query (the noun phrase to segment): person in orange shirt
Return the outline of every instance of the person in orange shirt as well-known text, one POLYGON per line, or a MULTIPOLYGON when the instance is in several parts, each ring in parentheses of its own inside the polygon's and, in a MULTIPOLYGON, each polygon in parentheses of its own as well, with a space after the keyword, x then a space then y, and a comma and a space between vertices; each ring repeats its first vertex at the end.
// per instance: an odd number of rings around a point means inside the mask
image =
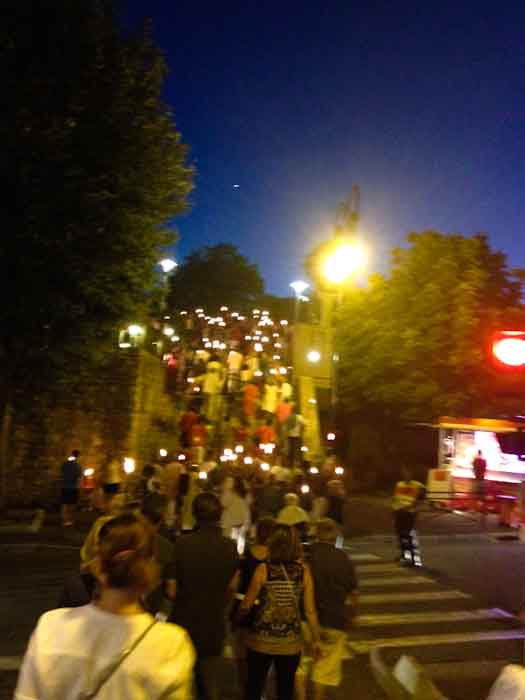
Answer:
POLYGON ((273 425, 273 418, 268 418, 263 425, 259 427, 256 431, 256 436, 258 440, 259 445, 271 443, 275 444, 276 438, 275 431, 273 425))
POLYGON ((258 386, 251 381, 244 387, 243 404, 243 409, 244 415, 247 421, 252 421, 255 419, 260 393, 258 386))
POLYGON ((196 422, 194 424, 191 429, 191 437, 192 455, 194 460, 197 464, 201 464, 204 461, 207 438, 207 430, 200 415, 199 415, 196 422))

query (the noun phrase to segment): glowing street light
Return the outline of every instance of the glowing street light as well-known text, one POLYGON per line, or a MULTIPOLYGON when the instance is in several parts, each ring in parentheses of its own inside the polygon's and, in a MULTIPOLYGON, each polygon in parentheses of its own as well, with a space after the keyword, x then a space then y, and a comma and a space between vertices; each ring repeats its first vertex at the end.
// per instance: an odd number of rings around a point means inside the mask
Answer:
POLYGON ((356 242, 347 242, 345 243, 340 243, 328 253, 326 257, 322 262, 322 273, 325 280, 332 284, 337 285, 345 282, 354 273, 363 268, 366 260, 365 248, 360 244, 356 242))
POLYGON ((174 334, 174 329, 170 327, 165 327, 163 330, 163 334, 167 336, 168 337, 172 337, 174 334))
POLYGON ((307 354, 307 359, 309 363, 315 364, 319 363, 321 359, 321 355, 319 351, 315 350, 310 350, 307 354))
POLYGON ((143 335, 145 329, 141 326, 136 324, 133 324, 129 326, 127 330, 130 337, 135 338, 141 335, 143 335))
POLYGON ((301 296, 309 287, 309 284, 301 280, 297 280, 291 283, 290 282, 290 286, 294 291, 297 297, 301 296))
POLYGON ((159 455, 162 459, 163 458, 167 457, 168 453, 168 451, 164 448, 160 448, 159 451, 159 455))
POLYGON ((159 264, 165 274, 167 274, 177 267, 177 262, 170 258, 166 258, 161 260, 160 260, 158 264, 159 264))
POLYGON ((135 470, 135 460, 132 458, 126 457, 123 462, 124 470, 127 475, 132 474, 135 470))

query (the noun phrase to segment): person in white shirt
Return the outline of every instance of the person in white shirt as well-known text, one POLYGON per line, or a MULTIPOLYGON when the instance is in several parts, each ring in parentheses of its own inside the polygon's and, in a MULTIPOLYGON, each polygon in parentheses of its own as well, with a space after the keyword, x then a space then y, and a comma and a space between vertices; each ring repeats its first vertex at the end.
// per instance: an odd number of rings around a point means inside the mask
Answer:
POLYGON ((221 406, 221 392, 223 387, 225 376, 224 367, 217 355, 212 355, 206 367, 206 372, 203 384, 203 392, 206 399, 206 415, 212 423, 218 419, 221 406))
POLYGON ((31 637, 20 671, 14 700, 75 700, 97 696, 95 700, 115 700, 125 698, 139 700, 190 700, 195 653, 188 635, 180 626, 157 621, 145 611, 140 602, 144 595, 156 585, 159 573, 154 558, 154 532, 142 517, 129 513, 116 517, 104 524, 100 532, 98 554, 92 567, 101 591, 96 601, 82 607, 51 610, 41 617, 31 637))

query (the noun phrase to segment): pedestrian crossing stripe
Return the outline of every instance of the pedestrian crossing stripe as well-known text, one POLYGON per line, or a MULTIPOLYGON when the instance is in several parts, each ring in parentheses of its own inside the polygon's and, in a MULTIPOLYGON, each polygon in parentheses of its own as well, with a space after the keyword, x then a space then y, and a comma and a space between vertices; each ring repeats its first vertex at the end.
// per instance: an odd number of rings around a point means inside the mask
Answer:
POLYGON ((352 652, 358 654, 364 654, 377 647, 387 647, 392 648, 440 645, 487 641, 525 640, 525 629, 517 630, 498 630, 478 632, 422 635, 416 635, 404 637, 379 639, 358 641, 348 640, 347 645, 352 652))
POLYGON ((437 584, 434 580, 425 576, 412 576, 410 577, 396 576, 390 577, 375 577, 363 579, 359 578, 359 588, 369 588, 385 586, 410 585, 437 584))
POLYGON ((357 565, 356 568, 359 574, 372 574, 376 573, 380 574, 396 572, 402 575, 408 575, 414 571, 410 568, 402 568, 399 564, 391 563, 380 563, 376 564, 371 564, 357 565))
POLYGON ((400 625, 423 624, 454 622, 477 621, 496 619, 513 619, 514 616, 503 610, 496 608, 484 609, 454 611, 414 612, 397 614, 383 613, 358 615, 354 621, 354 627, 370 627, 386 625, 400 625))
POLYGON ((362 553, 352 553, 352 551, 347 548, 344 548, 346 552, 350 555, 351 560, 355 562, 379 561, 380 557, 376 555, 372 554, 362 553))
POLYGON ((465 599, 471 598, 471 595, 455 590, 445 590, 441 591, 415 592, 375 593, 368 593, 360 595, 359 600, 361 604, 374 603, 421 602, 438 600, 465 599))

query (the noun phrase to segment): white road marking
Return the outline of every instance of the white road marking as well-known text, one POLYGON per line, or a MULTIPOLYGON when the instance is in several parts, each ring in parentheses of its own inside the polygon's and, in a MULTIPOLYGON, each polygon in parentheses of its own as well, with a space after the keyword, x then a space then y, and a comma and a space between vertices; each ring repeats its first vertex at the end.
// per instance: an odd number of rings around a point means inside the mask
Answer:
POLYGON ((426 624, 446 622, 458 622, 497 619, 512 619, 513 617, 509 612, 496 608, 491 609, 479 609, 475 610, 422 612, 394 614, 381 614, 358 615, 354 621, 355 627, 370 627, 386 625, 397 625, 426 624))
POLYGON ((387 603, 423 601, 462 599, 469 599, 471 595, 455 590, 444 590, 442 591, 416 592, 408 592, 371 594, 367 593, 360 596, 359 600, 361 604, 372 603, 387 603))
POLYGON ((372 554, 362 553, 352 553, 352 551, 345 547, 345 550, 349 555, 352 561, 357 562, 375 561, 379 561, 380 557, 376 555, 372 554))
POLYGON ((417 576, 405 577, 401 576, 383 577, 364 578, 359 578, 359 588, 369 588, 385 586, 410 585, 437 584, 433 579, 423 576, 417 576))
POLYGON ((499 630, 479 632, 439 634, 429 635, 418 635, 394 638, 386 638, 362 641, 356 641, 348 640, 347 644, 351 651, 359 654, 368 653, 373 647, 409 647, 464 643, 486 641, 525 640, 525 629, 520 630, 499 630))
POLYGON ((356 567, 358 574, 380 574, 397 572, 401 575, 405 574, 407 575, 414 570, 411 568, 404 568, 397 564, 393 563, 380 563, 376 564, 357 565, 356 567))

